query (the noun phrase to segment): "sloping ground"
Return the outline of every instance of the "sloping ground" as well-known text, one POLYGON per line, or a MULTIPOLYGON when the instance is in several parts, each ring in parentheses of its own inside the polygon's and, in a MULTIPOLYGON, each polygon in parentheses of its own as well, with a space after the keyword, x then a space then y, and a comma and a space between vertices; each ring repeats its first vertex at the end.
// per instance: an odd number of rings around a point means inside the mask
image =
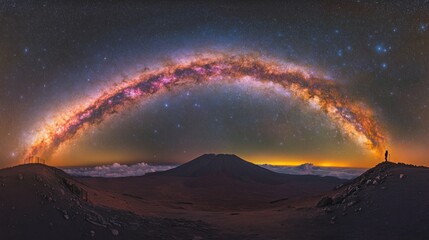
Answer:
POLYGON ((29 164, 6 169, 0 170, 0 233, 1 239, 138 239, 198 239, 210 237, 216 239, 232 238, 230 236, 222 235, 205 223, 178 219, 173 219, 140 217, 129 212, 97 207, 92 206, 94 196, 101 198, 109 198, 114 201, 111 196, 101 191, 94 190, 72 178, 60 170, 40 164, 29 164))
POLYGON ((307 222, 302 222, 303 226, 310 227, 311 231, 304 231, 302 237, 306 239, 423 239, 429 239, 429 168, 387 162, 381 163, 358 178, 335 191, 320 201, 319 205, 325 213, 307 222))
POLYGON ((322 194, 345 182, 346 181, 331 177, 307 176, 290 175, 275 173, 245 161, 233 155, 204 155, 173 170, 138 177, 112 178, 79 178, 79 180, 94 188, 110 194, 122 204, 103 197, 93 196, 98 205, 131 211, 139 215, 150 216, 180 217, 192 220, 201 220, 227 232, 245 233, 247 237, 234 238, 230 239, 290 239, 289 233, 297 224, 318 214, 313 208, 322 194), (271 181, 266 181, 265 177, 271 181))
POLYGON ((274 184, 261 183, 224 176, 201 175, 197 177, 184 177, 155 175, 140 177, 112 179, 92 178, 83 178, 77 181, 58 169, 35 164, 0 170, 0 225, 1 239, 301 239, 370 239, 429 239, 429 168, 400 164, 388 163, 380 164, 351 181, 322 195, 314 196, 319 189, 307 188, 308 192, 300 192, 306 185, 300 185, 292 190, 287 184, 274 184), (299 193, 293 197, 277 198, 294 191, 299 193), (216 229, 235 234, 222 234, 216 229), (197 220, 202 220, 210 225, 197 220))
POLYGON ((299 197, 313 196, 332 189, 345 181, 331 177, 307 176, 291 175, 276 173, 245 161, 234 155, 218 154, 220 155, 206 154, 176 168, 162 172, 150 174, 140 177, 112 178, 80 178, 80 180, 98 189, 115 193, 130 198, 147 203, 166 206, 180 209, 184 207, 212 211, 237 211, 235 210, 270 208, 273 203, 299 197))

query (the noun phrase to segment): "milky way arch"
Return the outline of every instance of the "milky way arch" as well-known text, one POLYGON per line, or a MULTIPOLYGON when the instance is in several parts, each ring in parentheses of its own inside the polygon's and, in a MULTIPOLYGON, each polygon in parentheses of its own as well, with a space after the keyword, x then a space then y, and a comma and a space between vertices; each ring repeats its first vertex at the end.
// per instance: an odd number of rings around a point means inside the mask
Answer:
POLYGON ((164 91, 179 87, 189 86, 217 81, 237 81, 245 78, 259 83, 264 86, 275 85, 296 98, 303 100, 326 114, 335 124, 339 126, 343 133, 375 153, 380 153, 386 146, 386 137, 370 109, 360 103, 353 101, 340 91, 339 87, 334 81, 314 76, 305 69, 288 64, 278 60, 264 58, 259 56, 250 55, 208 54, 188 57, 169 64, 152 71, 145 71, 139 74, 131 80, 125 81, 112 87, 94 100, 90 100, 83 106, 74 106, 75 110, 62 113, 38 132, 34 141, 26 153, 26 157, 48 155, 54 152, 58 147, 74 137, 79 133, 92 126, 98 124, 110 116, 134 105, 140 101, 164 91))

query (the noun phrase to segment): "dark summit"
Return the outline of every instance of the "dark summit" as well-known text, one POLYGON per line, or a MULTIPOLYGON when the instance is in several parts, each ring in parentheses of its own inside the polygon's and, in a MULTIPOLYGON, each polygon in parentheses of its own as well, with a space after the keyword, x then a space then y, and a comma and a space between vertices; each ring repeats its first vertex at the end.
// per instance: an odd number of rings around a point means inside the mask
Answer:
POLYGON ((243 181, 247 181, 270 184, 280 184, 297 180, 307 180, 311 181, 318 180, 338 182, 338 179, 332 177, 302 176, 283 174, 274 172, 249 162, 233 154, 205 154, 173 169, 162 172, 154 173, 156 175, 165 176, 188 177, 225 177, 243 181))
POLYGON ((225 176, 235 178, 245 178, 250 179, 263 178, 272 175, 276 175, 278 174, 268 170, 246 161, 233 154, 204 154, 176 168, 160 173, 162 175, 189 177, 212 176, 225 176))

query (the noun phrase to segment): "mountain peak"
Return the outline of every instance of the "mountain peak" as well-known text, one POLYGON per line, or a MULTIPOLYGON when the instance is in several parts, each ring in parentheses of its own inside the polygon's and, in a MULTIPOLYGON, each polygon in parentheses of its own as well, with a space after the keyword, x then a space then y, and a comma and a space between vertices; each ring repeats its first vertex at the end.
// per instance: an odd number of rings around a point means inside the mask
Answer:
POLYGON ((211 153, 209 154, 204 154, 188 162, 173 169, 156 173, 156 175, 160 175, 184 177, 194 177, 213 176, 233 178, 241 180, 247 180, 259 182, 271 182, 281 174, 276 173, 244 160, 236 155, 232 154, 215 154, 211 153))
MULTIPOLYGON (((233 154, 204 154, 190 161, 175 168, 162 172, 157 172, 150 175, 164 176, 185 177, 207 177, 228 178, 243 181, 270 184, 280 184, 297 180, 298 179, 307 179, 308 181, 315 180, 320 180, 320 177, 316 176, 299 176, 277 173, 249 162, 233 154)), ((327 178, 323 178, 328 181, 336 181, 339 179, 333 178, 327 178)))
POLYGON ((236 158, 234 159, 239 159, 243 161, 246 161, 242 159, 241 158, 234 154, 226 154, 224 153, 220 154, 212 153, 208 153, 200 156, 193 160, 202 159, 206 159, 210 158, 212 160, 216 160, 225 159, 230 160, 236 158))

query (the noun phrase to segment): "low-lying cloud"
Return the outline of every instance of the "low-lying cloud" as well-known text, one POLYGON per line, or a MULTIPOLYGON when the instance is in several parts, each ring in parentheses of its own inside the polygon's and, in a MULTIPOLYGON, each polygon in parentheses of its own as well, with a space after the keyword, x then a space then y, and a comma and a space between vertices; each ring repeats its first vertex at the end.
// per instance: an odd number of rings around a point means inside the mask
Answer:
MULTIPOLYGON (((115 163, 111 165, 104 165, 92 167, 63 168, 63 170, 67 173, 74 176, 103 177, 118 177, 141 176, 152 172, 168 170, 177 166, 178 165, 152 165, 145 163, 140 163, 129 165, 115 163)), ((352 168, 326 167, 320 167, 309 163, 298 166, 290 166, 260 165, 260 166, 275 172, 287 174, 300 175, 308 175, 331 176, 343 179, 351 179, 356 177, 363 173, 366 169, 352 168)))
POLYGON ((111 165, 105 165, 93 167, 66 168, 62 169, 67 173, 74 176, 79 176, 102 177, 120 177, 139 176, 146 175, 144 174, 159 171, 164 171, 176 167, 176 165, 150 165, 146 163, 139 163, 131 165, 126 165, 115 163, 111 165))
POLYGON ((298 166, 278 166, 270 165, 264 164, 266 165, 259 165, 272 171, 280 173, 298 175, 311 175, 326 176, 330 176, 339 178, 344 179, 352 179, 362 174, 366 169, 359 168, 327 167, 322 167, 316 166, 310 163, 308 163, 298 166))

